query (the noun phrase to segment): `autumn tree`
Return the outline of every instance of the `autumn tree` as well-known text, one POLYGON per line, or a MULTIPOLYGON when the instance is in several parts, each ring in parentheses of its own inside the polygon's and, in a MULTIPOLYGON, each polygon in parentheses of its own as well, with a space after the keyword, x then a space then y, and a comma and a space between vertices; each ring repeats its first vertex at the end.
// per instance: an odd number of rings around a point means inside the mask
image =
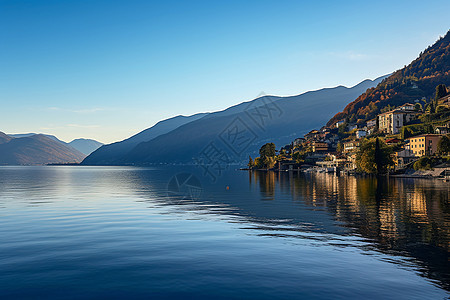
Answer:
POLYGON ((249 156, 249 161, 247 165, 249 169, 253 168, 254 166, 254 162, 251 156, 249 156))
POLYGON ((393 165, 393 161, 391 155, 392 149, 384 143, 381 139, 377 138, 372 138, 374 139, 364 140, 357 155, 356 162, 357 168, 361 171, 372 174, 382 174, 386 172, 389 166, 393 165))
POLYGON ((268 169, 273 168, 276 162, 275 158, 276 152, 274 143, 266 143, 261 147, 259 151, 260 157, 260 162, 262 166, 263 167, 268 169))
POLYGON ((275 152, 275 144, 273 143, 266 143, 260 148, 259 153, 261 158, 263 159, 266 157, 274 157, 276 153, 275 152))

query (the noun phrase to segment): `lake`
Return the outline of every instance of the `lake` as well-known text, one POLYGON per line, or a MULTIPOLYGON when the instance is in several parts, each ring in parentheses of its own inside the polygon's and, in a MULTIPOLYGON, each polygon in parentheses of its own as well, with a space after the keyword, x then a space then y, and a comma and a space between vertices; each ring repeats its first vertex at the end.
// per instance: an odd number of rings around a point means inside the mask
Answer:
POLYGON ((213 179, 198 168, 165 167, 155 168, 118 167, 37 166, 33 167, 0 167, 0 299, 36 298, 63 299, 95 298, 228 299, 232 298, 247 299, 447 299, 450 295, 450 267, 449 263, 450 235, 449 183, 436 180, 340 177, 329 174, 273 173, 239 171, 229 168, 213 179))

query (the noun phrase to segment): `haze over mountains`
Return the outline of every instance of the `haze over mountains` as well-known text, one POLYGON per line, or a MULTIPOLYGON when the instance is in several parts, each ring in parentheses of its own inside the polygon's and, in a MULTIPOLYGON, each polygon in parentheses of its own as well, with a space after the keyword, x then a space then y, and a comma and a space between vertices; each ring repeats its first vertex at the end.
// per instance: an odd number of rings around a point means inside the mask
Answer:
POLYGON ((222 111, 185 117, 177 117, 165 120, 125 141, 103 146, 87 157, 81 164, 88 165, 141 165, 157 163, 191 163, 199 156, 202 151, 212 145, 228 155, 230 159, 237 161, 244 160, 257 152, 262 143, 270 140, 280 146, 285 144, 328 121, 336 112, 341 110, 351 101, 356 98, 368 89, 374 87, 383 80, 385 76, 372 80, 366 80, 351 88, 341 86, 308 92, 295 96, 284 97, 270 96, 265 96, 239 104, 222 111), (245 143, 242 137, 232 136, 232 130, 241 132, 245 130, 245 143))
POLYGON ((68 143, 67 144, 72 147, 84 154, 87 155, 91 154, 93 152, 102 146, 104 144, 92 139, 88 139, 80 138, 72 141, 68 143))
POLYGON ((103 144, 93 140, 85 139, 77 139, 69 143, 63 141, 52 135, 30 133, 22 134, 6 134, 0 131, 0 165, 36 165, 53 164, 80 163, 86 156, 103 144))
POLYGON ((27 135, 22 137, 13 137, 0 132, 0 165, 39 165, 57 163, 77 163, 82 161, 85 157, 85 155, 72 147, 47 136, 42 134, 27 135))
MULTIPOLYGON (((42 134, 43 135, 53 140, 64 144, 74 148, 80 152, 87 156, 97 149, 103 145, 103 143, 97 141, 92 139, 86 139, 82 138, 76 139, 68 143, 65 142, 59 139, 55 136, 54 135, 42 134)), ((16 138, 30 137, 38 134, 34 133, 26 133, 24 134, 7 134, 10 136, 16 138)))

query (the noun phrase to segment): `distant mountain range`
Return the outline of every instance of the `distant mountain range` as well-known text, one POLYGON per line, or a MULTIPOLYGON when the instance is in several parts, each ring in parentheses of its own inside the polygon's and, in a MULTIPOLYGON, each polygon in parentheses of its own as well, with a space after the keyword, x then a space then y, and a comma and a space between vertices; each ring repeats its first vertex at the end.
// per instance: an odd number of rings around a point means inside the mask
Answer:
POLYGON ((89 154, 103 144, 94 140, 84 139, 77 139, 69 143, 60 140, 56 137, 52 135, 30 133, 22 134, 6 134, 0 131, 0 165, 35 165, 54 164, 79 163, 89 154))
MULTIPOLYGON (((65 142, 59 139, 55 136, 54 135, 42 134, 43 135, 53 140, 69 146, 74 148, 80 152, 87 156, 97 149, 103 145, 103 143, 101 143, 95 140, 82 138, 76 139, 68 143, 65 142)), ((10 136, 16 138, 30 137, 38 134, 34 133, 26 133, 24 134, 7 134, 10 136)))
POLYGON ((377 86, 368 90, 346 106, 343 111, 338 113, 328 121, 327 126, 331 126, 338 121, 346 119, 351 123, 362 123, 375 117, 384 108, 388 106, 394 107, 402 105, 406 103, 413 103, 417 100, 424 98, 428 101, 434 97, 435 90, 437 85, 442 84, 450 87, 450 30, 446 35, 422 52, 419 57, 403 68, 395 72, 384 80, 377 86))
POLYGON ((372 80, 366 80, 351 88, 341 86, 308 92, 300 95, 287 97, 265 96, 231 107, 223 111, 186 117, 181 116, 165 120, 124 141, 104 146, 95 151, 82 162, 83 165, 141 165, 157 163, 191 163, 200 157, 205 150, 213 146, 230 157, 227 158, 237 161, 248 159, 248 155, 255 155, 263 142, 271 141, 280 146, 290 143, 293 139, 302 135, 326 122, 335 112, 340 110, 350 101, 381 82, 386 76, 372 80), (232 135, 239 132, 241 136, 232 135))
POLYGON ((74 148, 87 156, 102 146, 104 144, 97 141, 96 140, 90 139, 79 138, 72 141, 68 143, 68 145, 74 148))
POLYGON ((85 157, 85 155, 72 147, 47 136, 42 134, 27 135, 22 137, 13 137, 0 132, 0 165, 39 165, 55 163, 80 163, 85 157))

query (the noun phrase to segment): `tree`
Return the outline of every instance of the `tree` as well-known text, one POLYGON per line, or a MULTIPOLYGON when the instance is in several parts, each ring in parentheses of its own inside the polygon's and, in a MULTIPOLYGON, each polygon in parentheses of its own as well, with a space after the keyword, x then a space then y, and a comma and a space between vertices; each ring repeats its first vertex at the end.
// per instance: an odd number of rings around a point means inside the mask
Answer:
POLYGON ((261 158, 263 159, 266 157, 274 157, 275 155, 275 144, 273 143, 266 143, 260 148, 259 153, 261 158))
POLYGON ((381 139, 377 138, 372 138, 374 139, 364 140, 357 155, 356 162, 357 168, 361 171, 372 174, 382 174, 386 172, 389 166, 393 165, 393 161, 391 155, 392 149, 384 143, 381 139))
POLYGON ((339 126, 338 131, 339 136, 344 136, 347 130, 348 123, 347 120, 347 118, 344 123, 339 126))
POLYGON ((258 158, 255 158, 254 162, 254 166, 259 169, 263 168, 264 167, 261 158, 257 157, 258 158))
POLYGON ((249 156, 249 161, 247 165, 249 169, 253 168, 254 166, 254 162, 251 156, 249 156))
POLYGON ((302 154, 298 151, 294 153, 293 156, 292 156, 295 161, 295 162, 299 164, 304 162, 305 157, 306 156, 302 154))
POLYGON ((427 170, 432 169, 433 165, 434 165, 437 163, 436 159, 430 158, 432 157, 423 156, 413 164, 413 168, 416 170, 427 170))
POLYGON ((437 100, 447 95, 447 89, 445 85, 443 84, 439 84, 436 88, 435 98, 436 104, 437 106, 437 100))
POLYGON ((274 157, 270 157, 266 156, 263 161, 264 165, 266 169, 270 169, 274 167, 276 162, 274 157))
POLYGON ((450 152, 450 139, 449 135, 444 135, 446 136, 442 136, 442 137, 439 141, 437 145, 437 151, 442 154, 446 154, 450 152))
POLYGON ((376 167, 376 172, 377 174, 381 174, 382 173, 383 163, 383 155, 380 144, 380 139, 376 137, 375 144, 374 156, 374 160, 376 167))

